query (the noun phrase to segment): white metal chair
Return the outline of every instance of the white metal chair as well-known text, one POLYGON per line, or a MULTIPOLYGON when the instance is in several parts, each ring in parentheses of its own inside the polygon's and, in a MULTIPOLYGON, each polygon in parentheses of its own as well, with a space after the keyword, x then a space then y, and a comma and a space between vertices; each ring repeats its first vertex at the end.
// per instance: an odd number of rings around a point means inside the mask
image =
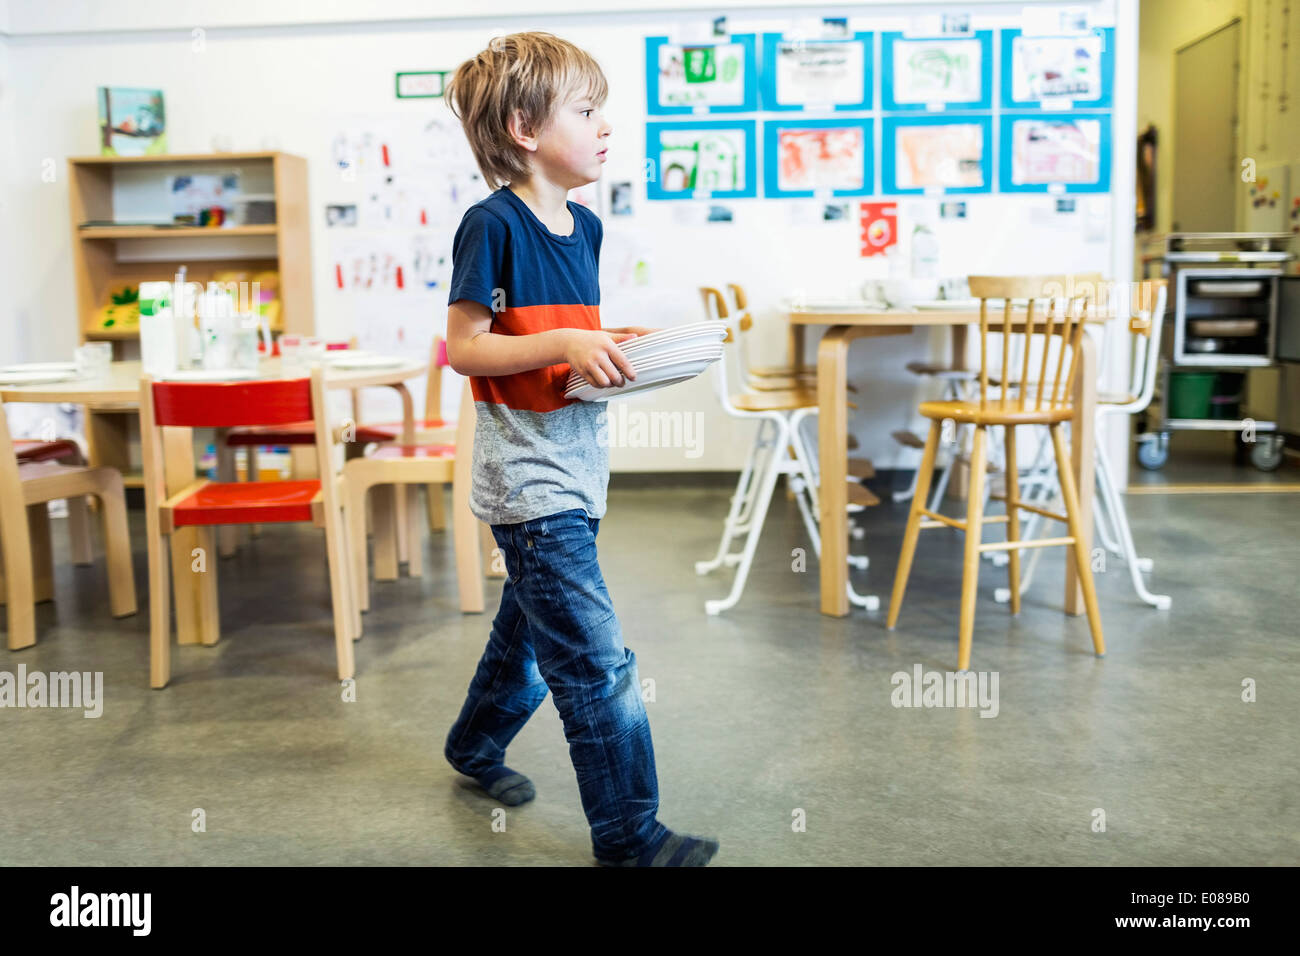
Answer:
MULTIPOLYGON (((1153 570, 1153 561, 1137 555, 1121 492, 1115 483, 1113 470, 1104 444, 1105 424, 1108 416, 1132 416, 1145 410, 1152 399, 1156 379, 1162 329, 1167 300, 1166 280, 1147 280, 1133 284, 1127 305, 1120 313, 1123 323, 1121 331, 1129 336, 1129 379, 1127 389, 1119 394, 1099 393, 1096 411, 1095 475, 1099 493, 1095 510, 1098 540, 1108 552, 1124 559, 1135 591, 1142 601, 1160 610, 1168 610, 1172 604, 1171 596, 1151 593, 1142 575, 1153 570)), ((1055 467, 1039 460, 1029 471, 1021 486, 1036 486, 1029 499, 1045 507, 1057 489, 1055 467)), ((1029 560, 1019 588, 1022 595, 1031 583, 1040 554, 1036 551, 1029 560)), ((1107 326, 1102 352, 1107 355, 1115 346, 1116 322, 1107 326)), ((1026 539, 1035 537, 1042 522, 1036 514, 1026 526, 1026 539)), ((995 599, 1004 604, 1010 600, 1010 590, 1004 587, 996 590, 995 599)), ((1120 307, 1126 304, 1117 300, 1113 306, 1120 307)))
MULTIPOLYGON (((724 526, 718 550, 712 559, 695 563, 696 574, 705 575, 725 565, 738 568, 731 590, 725 599, 706 601, 705 609, 710 616, 733 607, 742 595, 778 476, 787 475, 815 554, 820 558, 816 466, 799 431, 803 421, 818 412, 816 389, 729 393, 725 356, 713 365, 715 392, 725 412, 733 418, 758 422, 758 431, 742 469, 724 526), (744 544, 740 551, 731 551, 732 542, 744 536, 744 544)), ((707 315, 725 322, 728 313, 725 299, 718 290, 707 286, 701 290, 707 315)), ((854 482, 849 485, 850 508, 856 510, 879 502, 866 488, 854 482)), ((879 606, 877 597, 857 595, 849 584, 850 601, 872 610, 879 606)), ((866 567, 865 557, 849 557, 852 565, 866 567)), ((729 330, 728 342, 735 341, 729 330)))

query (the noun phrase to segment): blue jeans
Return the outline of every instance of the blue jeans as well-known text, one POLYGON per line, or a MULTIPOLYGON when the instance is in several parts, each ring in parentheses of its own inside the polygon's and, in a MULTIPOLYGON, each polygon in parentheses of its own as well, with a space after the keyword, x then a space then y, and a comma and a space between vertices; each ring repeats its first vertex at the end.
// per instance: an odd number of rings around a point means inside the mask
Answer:
POLYGON ((623 646, 621 629, 598 565, 595 541, 599 521, 576 509, 520 523, 490 526, 504 557, 507 574, 501 604, 462 709, 446 740, 445 756, 455 770, 476 777, 504 763, 505 750, 550 690, 564 727, 597 860, 613 863, 640 854, 667 832, 656 818, 659 800, 653 747, 634 654, 623 646))

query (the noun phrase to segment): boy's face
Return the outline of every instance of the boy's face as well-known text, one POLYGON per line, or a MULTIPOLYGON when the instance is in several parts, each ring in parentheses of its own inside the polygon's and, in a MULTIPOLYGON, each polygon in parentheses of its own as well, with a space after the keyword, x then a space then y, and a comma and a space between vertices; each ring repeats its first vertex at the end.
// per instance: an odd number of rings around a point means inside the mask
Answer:
POLYGON ((612 128, 586 91, 568 93, 561 97, 549 124, 537 138, 537 148, 533 156, 534 169, 556 184, 571 189, 593 182, 600 177, 612 128))

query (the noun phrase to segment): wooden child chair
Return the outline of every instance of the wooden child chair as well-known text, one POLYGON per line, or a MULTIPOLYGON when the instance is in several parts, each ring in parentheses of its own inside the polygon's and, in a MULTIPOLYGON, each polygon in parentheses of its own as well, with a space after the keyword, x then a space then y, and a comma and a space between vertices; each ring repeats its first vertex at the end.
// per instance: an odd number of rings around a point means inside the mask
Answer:
POLYGON ((1082 544, 1077 489, 1060 425, 1074 421, 1077 413, 1072 400, 1079 349, 1094 283, 1071 276, 1010 277, 972 276, 969 280, 971 294, 980 300, 980 363, 977 400, 923 402, 918 411, 931 422, 903 540, 887 622, 891 631, 897 622, 920 530, 948 526, 965 532, 959 637, 958 670, 969 669, 980 554, 1001 549, 1011 552, 1008 564, 1012 614, 1020 613, 1019 551, 1025 547, 1072 546, 1096 654, 1101 657, 1105 649, 1089 555, 1082 544), (1006 515, 984 516, 988 430, 996 426, 1004 427, 1006 462, 1016 463, 1016 427, 1041 424, 1050 430, 1066 513, 1061 515, 1019 500, 1019 482, 1011 477, 1006 483, 1006 515), (944 516, 925 505, 944 419, 974 427, 966 522, 944 516), (1068 525, 1068 536, 1020 541, 1020 510, 1038 513, 1068 525), (1007 541, 981 543, 982 526, 988 523, 1006 523, 1007 541), (990 328, 989 299, 1003 299, 1001 328, 990 328), (1017 343, 1024 352, 1018 378, 1014 378, 1010 358, 1017 343), (990 340, 1001 355, 1000 373, 989 365, 990 340), (1028 299, 1025 315, 1013 315, 1012 299, 1028 299), (1046 315, 1041 321, 1035 318, 1035 301, 1047 300, 1046 315), (1031 355, 1040 354, 1036 378, 1031 379, 1031 355), (990 377, 996 375, 998 396, 990 396, 990 377))

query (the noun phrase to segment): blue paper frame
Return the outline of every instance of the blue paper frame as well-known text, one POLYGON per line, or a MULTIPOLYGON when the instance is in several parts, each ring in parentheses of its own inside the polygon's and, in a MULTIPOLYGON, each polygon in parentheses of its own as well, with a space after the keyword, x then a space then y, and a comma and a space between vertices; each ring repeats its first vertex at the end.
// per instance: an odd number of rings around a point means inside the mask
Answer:
POLYGON ((647 199, 652 200, 688 200, 698 198, 694 191, 666 191, 661 188, 659 174, 662 169, 660 141, 659 134, 663 131, 681 130, 738 129, 744 131, 746 152, 745 163, 745 188, 741 190, 720 191, 707 193, 710 200, 721 200, 757 197, 757 175, 756 122, 751 119, 734 119, 685 122, 647 122, 646 127, 646 158, 654 163, 655 177, 647 181, 647 199))
POLYGON ((763 130, 764 142, 764 196, 776 198, 808 198, 818 196, 819 190, 783 190, 779 188, 779 165, 778 136, 781 129, 841 128, 857 127, 863 131, 866 148, 864 152, 863 186, 859 189, 830 190, 830 195, 837 197, 861 196, 874 194, 874 118, 801 119, 794 117, 765 121, 763 130))
POLYGON ((1111 117, 1109 113, 1063 112, 1059 113, 1031 112, 1003 113, 1000 118, 999 150, 1000 154, 999 173, 999 191, 1006 193, 1046 193, 1060 190, 1052 188, 1058 184, 1041 183, 1017 185, 1012 182, 1012 158, 1013 124, 1019 120, 1048 121, 1068 121, 1094 120, 1100 123, 1098 178, 1097 183, 1063 183, 1065 193, 1105 193, 1110 191, 1110 182, 1112 161, 1111 146, 1111 117))
POLYGON ((882 111, 887 112, 922 112, 943 113, 974 110, 991 110, 993 102, 993 30, 980 30, 969 36, 923 37, 907 37, 899 31, 881 32, 882 43, 880 73, 881 77, 882 111), (981 97, 977 100, 943 104, 943 109, 930 111, 927 103, 897 103, 894 99, 893 75, 895 47, 897 43, 902 43, 931 40, 973 40, 979 42, 981 49, 981 97))
MULTIPOLYGON (((780 104, 777 100, 776 52, 778 44, 787 41, 783 33, 764 33, 762 39, 762 62, 760 68, 760 90, 763 110, 773 112, 787 112, 804 110, 809 104, 780 104)), ((836 43, 860 43, 864 49, 864 84, 862 101, 852 104, 837 104, 832 107, 836 111, 867 111, 873 108, 874 49, 873 32, 855 32, 851 38, 808 39, 809 43, 825 44, 836 43)), ((812 103, 813 107, 827 105, 822 103, 812 103)))
POLYGON ((882 174, 881 195, 926 195, 928 189, 935 190, 942 189, 942 195, 976 194, 993 192, 993 135, 991 115, 951 115, 938 113, 924 116, 884 117, 882 121, 881 154, 881 166, 882 174), (973 125, 982 126, 983 152, 981 163, 984 185, 976 187, 935 187, 899 188, 896 182, 895 145, 897 129, 901 127, 928 125, 973 125))
MULTIPOLYGON (((756 34, 732 34, 726 38, 713 38, 712 43, 684 44, 688 46, 715 46, 730 43, 740 43, 745 51, 744 102, 734 106, 708 106, 708 114, 751 112, 758 110, 756 34)), ((695 115, 695 106, 667 107, 659 105, 658 54, 660 48, 670 42, 666 35, 645 38, 645 66, 647 101, 647 114, 651 116, 695 115)))
MULTIPOLYGON (((1070 98, 1073 108, 1090 109, 1108 109, 1113 106, 1115 29, 1111 27, 1094 29, 1092 33, 1102 35, 1102 47, 1100 67, 1102 94, 1101 98, 1090 100, 1070 98)), ((1013 70, 1014 66, 1013 49, 1015 39, 1022 35, 1022 30, 1009 28, 1001 31, 1001 104, 1003 108, 1024 111, 1039 110, 1043 109, 1041 100, 1016 101, 1013 97, 1013 70)))

